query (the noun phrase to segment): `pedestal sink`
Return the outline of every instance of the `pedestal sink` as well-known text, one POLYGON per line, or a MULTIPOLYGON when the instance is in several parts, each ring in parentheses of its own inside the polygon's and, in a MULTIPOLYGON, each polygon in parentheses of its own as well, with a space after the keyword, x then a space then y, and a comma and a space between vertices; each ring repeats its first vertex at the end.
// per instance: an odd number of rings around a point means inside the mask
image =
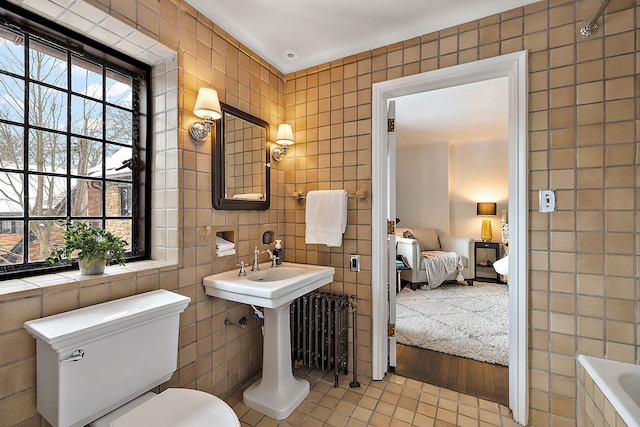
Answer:
POLYGON ((245 390, 243 400, 246 406, 278 420, 286 419, 304 399, 308 395, 310 387, 306 380, 295 378, 292 373, 289 305, 295 299, 333 281, 335 269, 331 267, 292 263, 285 263, 273 269, 270 263, 260 264, 260 270, 253 272, 247 271, 246 276, 238 276, 238 269, 208 276, 203 279, 205 291, 208 295, 238 302, 264 307, 264 337, 262 378, 245 390))

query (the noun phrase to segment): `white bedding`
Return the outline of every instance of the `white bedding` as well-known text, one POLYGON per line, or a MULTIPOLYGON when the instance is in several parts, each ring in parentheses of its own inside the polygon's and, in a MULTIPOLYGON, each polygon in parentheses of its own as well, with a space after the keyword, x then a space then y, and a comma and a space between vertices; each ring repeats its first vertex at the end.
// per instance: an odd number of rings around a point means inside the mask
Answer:
POLYGON ((455 252, 433 251, 423 251, 421 254, 421 258, 424 264, 425 268, 428 286, 429 290, 434 289, 441 285, 449 275, 457 271, 456 281, 463 281, 464 279, 461 272, 464 268, 461 256, 455 252))

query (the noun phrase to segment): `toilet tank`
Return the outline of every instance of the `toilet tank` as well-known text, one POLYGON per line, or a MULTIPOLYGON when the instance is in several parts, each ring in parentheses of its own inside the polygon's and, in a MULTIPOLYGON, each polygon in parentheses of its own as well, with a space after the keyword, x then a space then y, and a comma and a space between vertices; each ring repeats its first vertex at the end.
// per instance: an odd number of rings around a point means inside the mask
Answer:
POLYGON ((169 379, 176 368, 179 330, 179 316, 189 303, 190 298, 165 290, 158 290, 26 322, 23 327, 37 340, 37 407, 40 414, 55 427, 83 426, 169 379), (73 362, 72 355, 77 350, 84 355, 73 362))

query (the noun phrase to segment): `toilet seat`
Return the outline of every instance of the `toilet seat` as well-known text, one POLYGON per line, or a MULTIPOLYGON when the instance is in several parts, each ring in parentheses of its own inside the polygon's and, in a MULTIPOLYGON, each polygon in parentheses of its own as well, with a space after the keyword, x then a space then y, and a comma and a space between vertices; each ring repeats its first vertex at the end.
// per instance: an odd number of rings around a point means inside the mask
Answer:
POLYGON ((217 397, 205 392, 188 389, 170 388, 155 396, 117 418, 110 423, 110 427, 137 427, 147 425, 158 427, 201 427, 205 426, 240 427, 240 423, 234 411, 223 401, 217 397))

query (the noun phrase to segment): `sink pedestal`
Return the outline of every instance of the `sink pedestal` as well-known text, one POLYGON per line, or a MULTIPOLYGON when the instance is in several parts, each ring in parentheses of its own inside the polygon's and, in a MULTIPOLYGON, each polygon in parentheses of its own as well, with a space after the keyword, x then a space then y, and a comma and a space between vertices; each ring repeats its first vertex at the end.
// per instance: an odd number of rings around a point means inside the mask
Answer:
POLYGON ((270 268, 266 262, 262 271, 248 273, 244 276, 239 276, 236 269, 208 276, 203 279, 206 294, 215 297, 219 297, 232 301, 264 307, 264 325, 262 378, 246 390, 243 395, 244 404, 250 408, 279 420, 287 418, 304 399, 309 394, 310 386, 307 381, 295 378, 292 372, 289 306, 291 302, 297 298, 332 282, 335 272, 333 267, 320 266, 283 262, 279 268, 270 268))
POLYGON ((310 386, 308 381, 300 379, 294 377, 292 372, 289 303, 275 308, 264 308, 264 328, 262 378, 245 390, 243 397, 244 404, 248 407, 278 420, 286 419, 305 398, 309 394, 310 386))

